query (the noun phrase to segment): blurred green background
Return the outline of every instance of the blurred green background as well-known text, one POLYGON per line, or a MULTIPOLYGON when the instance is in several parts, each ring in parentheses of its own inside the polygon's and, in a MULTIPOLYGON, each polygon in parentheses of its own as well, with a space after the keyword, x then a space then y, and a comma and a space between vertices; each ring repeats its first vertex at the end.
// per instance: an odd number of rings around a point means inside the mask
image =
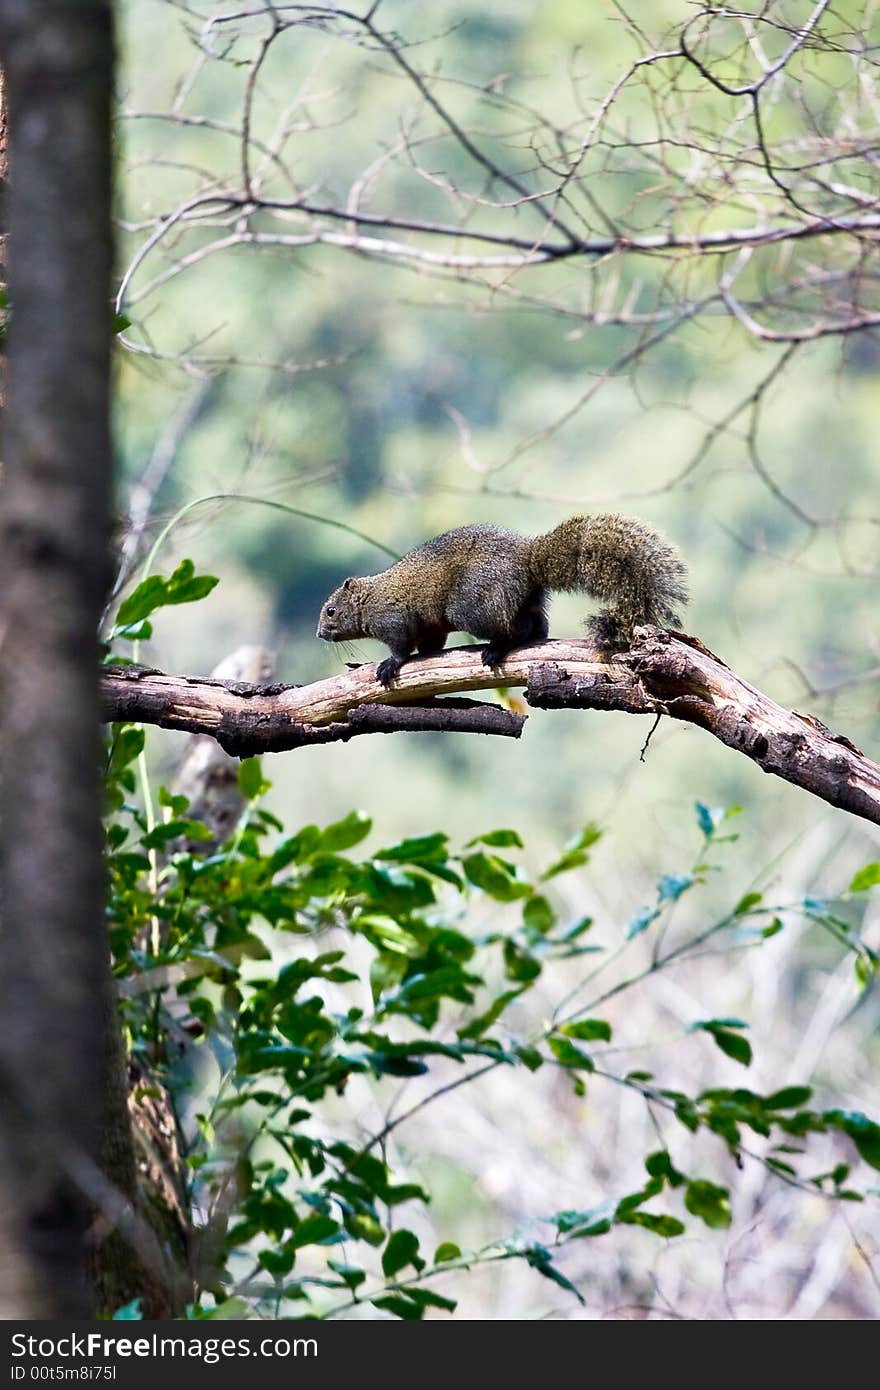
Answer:
MULTIPOLYGON (((871 670, 878 663, 875 497, 880 400, 873 344, 845 353, 834 339, 804 349, 769 394, 762 416, 761 454, 774 480, 810 517, 851 520, 814 532, 773 495, 750 462, 742 431, 722 433, 685 481, 658 493, 692 459, 708 428, 748 393, 781 355, 777 345, 758 344, 726 316, 704 317, 650 349, 637 371, 611 377, 568 422, 506 464, 511 452, 556 421, 635 340, 639 330, 591 325, 576 316, 594 269, 578 261, 519 274, 510 297, 325 246, 298 250, 244 246, 208 255, 127 309, 135 337, 163 356, 120 355, 119 434, 126 486, 140 476, 163 428, 197 388, 192 373, 167 358, 201 343, 201 352, 313 369, 290 372, 245 365, 216 370, 155 503, 160 521, 203 493, 242 492, 341 519, 400 551, 445 528, 480 519, 534 532, 581 508, 629 510, 666 530, 685 552, 693 578, 687 627, 739 672, 779 700, 816 710, 869 751, 878 743, 877 682, 848 685, 833 699, 808 694, 803 679, 822 690, 871 670), (566 313, 528 305, 531 294, 552 298, 566 313), (456 419, 468 422, 465 449, 456 419)), ((861 856, 874 831, 771 779, 693 729, 663 726, 640 764, 645 724, 626 715, 534 715, 519 745, 474 738, 378 737, 271 760, 276 808, 288 820, 332 819, 354 804, 368 806, 386 836, 453 823, 467 833, 504 821, 529 821, 555 841, 589 818, 640 830, 614 852, 648 861, 692 799, 749 806, 756 870, 794 836, 823 825, 861 856)), ((241 641, 277 647, 280 678, 304 683, 338 671, 345 657, 313 636, 320 602, 343 576, 384 568, 382 554, 341 532, 240 501, 197 508, 173 533, 156 562, 164 572, 185 553, 222 581, 206 604, 166 614, 146 658, 164 669, 203 673, 241 641)), ((255 40, 246 33, 227 61, 204 61, 193 39, 211 7, 130 0, 123 6, 120 144, 123 214, 129 227, 173 208, 197 186, 194 165, 223 180, 236 172, 237 140, 203 122, 236 124, 255 40), (179 125, 142 114, 171 112, 174 107, 199 122, 179 125)), ((508 1, 484 9, 469 3, 384 7, 381 21, 417 40, 412 60, 449 76, 456 115, 492 144, 494 114, 477 89, 497 76, 505 95, 563 123, 577 117, 570 74, 579 71, 578 100, 599 99, 634 55, 632 41, 613 6, 508 1)), ((315 201, 344 203, 350 183, 393 141, 407 118, 408 89, 383 56, 314 27, 283 36, 261 73, 253 130, 267 135, 292 103, 302 126, 284 151, 301 187, 316 187, 315 201)), ((383 169, 373 205, 417 216, 448 215, 448 199, 403 161, 383 169)), ((424 163, 474 189, 480 182, 461 154, 430 145, 424 163)), ((686 17, 687 5, 640 4, 639 20, 653 32, 686 17)), ((553 633, 578 633, 584 602, 557 597, 552 612, 553 633)), ((600 178, 608 207, 629 204, 639 175, 600 178)), ((652 122, 647 94, 635 87, 624 105, 630 135, 652 122)), ((655 286, 666 273, 664 261, 642 261, 623 272, 655 286)), ((122 237, 122 263, 147 235, 131 228, 122 237)), ((522 207, 511 215, 518 235, 535 229, 522 207)), ((134 289, 166 267, 162 261, 143 266, 134 289)), ((640 217, 648 228, 664 208, 649 201, 640 217)), ((364 642, 356 654, 374 660, 380 649, 364 642)))

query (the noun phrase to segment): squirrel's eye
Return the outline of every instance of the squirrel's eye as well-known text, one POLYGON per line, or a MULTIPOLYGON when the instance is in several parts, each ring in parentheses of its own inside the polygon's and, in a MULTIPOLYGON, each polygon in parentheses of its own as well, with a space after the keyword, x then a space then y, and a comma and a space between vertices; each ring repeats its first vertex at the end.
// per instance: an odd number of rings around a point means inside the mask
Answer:
POLYGON ((327 607, 326 612, 328 617, 332 617, 336 611, 335 606, 331 605, 327 607))

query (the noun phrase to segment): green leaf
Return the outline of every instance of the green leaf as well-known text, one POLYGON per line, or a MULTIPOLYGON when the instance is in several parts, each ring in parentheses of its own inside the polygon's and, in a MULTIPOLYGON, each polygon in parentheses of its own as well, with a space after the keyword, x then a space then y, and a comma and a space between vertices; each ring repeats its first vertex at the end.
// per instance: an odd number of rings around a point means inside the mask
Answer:
POLYGON ((849 886, 849 892, 863 892, 880 883, 880 862, 873 862, 868 864, 855 874, 849 886))
POLYGON ((635 1210, 618 1217, 617 1220, 623 1224, 638 1225, 663 1238, 671 1238, 683 1234, 686 1228, 680 1220, 667 1215, 656 1215, 639 1210, 635 1210))
POLYGON ((304 1218, 295 1228, 290 1239, 290 1244, 294 1249, 313 1244, 326 1244, 339 1234, 340 1230, 338 1223, 328 1216, 316 1214, 304 1218))
POLYGON ((260 1251, 258 1258, 259 1264, 276 1279, 283 1279, 292 1269, 295 1262, 295 1250, 289 1247, 281 1250, 267 1249, 260 1251))
POLYGON ((510 829, 500 829, 475 837, 467 842, 466 848, 470 848, 477 844, 485 844, 492 847, 503 848, 524 848, 524 843, 517 831, 510 829))
POLYGON ((126 725, 115 725, 109 771, 110 778, 116 775, 137 758, 143 750, 145 743, 145 731, 142 726, 126 725))
POLYGON ((645 1166, 647 1171, 652 1178, 659 1178, 669 1183, 670 1187, 679 1187, 687 1180, 673 1165, 670 1154, 667 1150, 660 1150, 649 1155, 645 1160, 645 1166))
POLYGON ((131 595, 121 604, 117 614, 116 625, 122 627, 140 621, 155 609, 163 604, 166 590, 166 581, 159 576, 150 576, 135 588, 131 595))
POLYGON ((712 837, 717 826, 723 818, 723 810, 719 808, 710 808, 698 801, 695 806, 698 825, 702 833, 707 839, 712 837))
MULTIPOLYGON (((374 861, 367 866, 361 865, 363 888, 377 907, 385 909, 393 914, 404 913, 434 902, 437 897, 430 882, 416 865, 411 871, 393 862, 374 861)), ((436 873, 440 865, 431 865, 431 871, 436 873)), ((347 882, 340 886, 347 888, 347 882)), ((428 866, 420 866, 426 870, 428 866)))
POLYGON ((685 1207, 692 1214, 698 1217, 708 1226, 713 1229, 725 1229, 731 1225, 731 1215, 729 1193, 727 1189, 702 1179, 695 1179, 688 1183, 685 1193, 685 1207))
POLYGON ((540 975, 542 968, 541 962, 528 952, 519 948, 513 939, 507 938, 503 946, 503 955, 506 975, 510 979, 518 982, 529 983, 540 975))
POLYGON ((118 335, 130 326, 132 321, 124 314, 117 312, 113 314, 111 322, 111 330, 113 335, 118 335))
POLYGON ((413 1200, 417 1200, 426 1204, 431 1200, 430 1196, 423 1187, 414 1183, 403 1183, 405 1184, 390 1185, 385 1188, 382 1199, 390 1206, 413 1200))
POLYGON ((403 1294, 393 1294, 371 1300, 374 1307, 384 1310, 403 1320, 421 1320, 424 1312, 424 1305, 403 1294))
POLYGON ((418 1001, 450 998, 468 1004, 473 1002, 472 987, 481 983, 479 977, 466 972, 458 965, 453 963, 412 977, 404 982, 395 999, 388 1001, 386 1008, 399 1012, 409 1012, 412 1005, 418 1001))
POLYGON ((602 837, 602 830, 593 822, 589 822, 584 827, 575 837, 568 841, 564 847, 566 853, 588 849, 594 845, 602 837))
POLYGON ((688 1031, 706 1031, 712 1036, 717 1046, 727 1055, 744 1066, 749 1066, 752 1060, 752 1049, 748 1040, 732 1029, 744 1029, 747 1025, 741 1020, 734 1018, 724 1018, 703 1021, 692 1024, 688 1031))
POLYGON ((517 1044, 513 1049, 515 1054, 531 1072, 538 1070, 543 1064, 544 1059, 539 1050, 532 1046, 527 1044, 517 1044))
POLYGON ((488 855, 481 852, 465 857, 461 863, 468 881, 498 901, 507 902, 530 896, 532 891, 531 885, 519 879, 515 866, 495 855, 488 855))
POLYGON ((577 1239, 600 1236, 609 1232, 612 1228, 612 1221, 608 1218, 602 1218, 586 1225, 574 1228, 569 1234, 568 1239, 577 1239))
POLYGON ((568 1038, 554 1034, 548 1040, 548 1045, 553 1055, 561 1065, 590 1072, 595 1071, 595 1065, 590 1057, 579 1048, 574 1045, 568 1038))
POLYGON ((211 1309, 202 1311, 199 1315, 200 1320, 236 1320, 246 1318, 252 1311, 245 1299, 239 1296, 235 1296, 224 1300, 211 1309))
POLYGON ((776 1157, 770 1155, 765 1157, 764 1161, 766 1165, 778 1172, 786 1176, 793 1177, 797 1177, 797 1171, 792 1165, 781 1160, 776 1157))
POLYGON ((405 1229, 398 1229, 391 1235, 382 1256, 382 1268, 386 1278, 391 1278, 407 1265, 412 1264, 418 1272, 425 1264, 418 1256, 419 1241, 413 1232, 405 1229))
POLYGON ((762 1101, 764 1110, 772 1111, 798 1108, 806 1104, 812 1096, 812 1089, 807 1086, 792 1086, 776 1091, 762 1101))
POLYGON ((424 1307, 428 1306, 440 1308, 446 1311, 453 1312, 457 1306, 457 1302, 441 1295, 430 1289, 414 1287, 407 1290, 407 1296, 414 1302, 424 1307))
POLYGON ((339 1275, 349 1289, 353 1291, 365 1280, 366 1274, 362 1269, 333 1259, 327 1259, 328 1267, 339 1275))
POLYGON ((547 899, 542 894, 534 894, 523 905, 523 922, 527 929, 536 936, 544 936, 552 929, 557 920, 556 914, 547 899))
POLYGON ((662 876, 658 884, 658 901, 676 901, 695 881, 694 876, 689 874, 681 875, 675 875, 667 874, 662 876))
POLYGON ((158 803, 161 807, 169 809, 173 818, 181 817, 189 805, 188 798, 184 795, 174 795, 164 786, 160 786, 157 796, 158 803))
MULTIPOLYGON (((335 968, 337 962, 344 958, 344 953, 340 951, 325 953, 313 959, 302 957, 290 961, 281 968, 271 988, 271 998, 273 1005, 292 1000, 301 987, 306 981, 317 978, 321 978, 340 982, 351 981, 358 978, 354 973, 335 968)), ((297 1015, 291 1013, 289 1021, 284 1013, 278 1015, 280 1026, 284 1029, 297 1015)), ((310 1019, 309 1026, 314 1026, 314 1020, 310 1019)))
POLYGON ((663 1190, 664 1183, 662 1177, 651 1177, 644 1187, 621 1198, 616 1206, 615 1219, 621 1220, 658 1194, 663 1190))
POLYGON ((610 1041, 612 1036, 611 1026, 605 1021, 600 1019, 586 1019, 571 1023, 562 1026, 559 1031, 566 1036, 581 1041, 610 1041))
POLYGON ((545 1247, 536 1244, 526 1249, 523 1253, 528 1264, 535 1269, 542 1275, 575 1296, 582 1305, 585 1301, 575 1285, 552 1264, 552 1258, 549 1251, 545 1247))
POLYGON ((589 859, 588 849, 601 837, 602 831, 593 823, 589 823, 580 834, 566 844, 562 855, 547 868, 540 876, 543 882, 560 874, 570 871, 587 863, 589 859))
POLYGON ((129 832, 126 827, 118 823, 108 825, 106 833, 107 842, 111 850, 116 850, 123 844, 128 837, 129 832))
POLYGON ((420 949, 419 941, 412 933, 407 931, 393 918, 387 914, 367 913, 358 916, 353 923, 353 928, 364 935, 378 950, 407 957, 417 955, 420 949))
POLYGON ((377 1219, 368 1212, 348 1212, 344 1218, 345 1228, 357 1239, 366 1240, 370 1245, 375 1246, 381 1245, 386 1235, 377 1219))
POLYGON ((244 797, 249 801, 255 799, 261 792, 264 786, 261 768, 260 759, 255 756, 241 761, 237 773, 237 781, 239 789, 244 797))
POLYGON ((143 836, 141 843, 144 849, 158 848, 177 838, 184 837, 193 841, 205 841, 213 839, 213 832, 202 822, 184 818, 164 822, 154 826, 153 830, 143 836))
POLYGON ((304 863, 317 852, 321 838, 321 833, 316 825, 306 825, 297 834, 282 841, 274 851, 268 863, 270 877, 292 863, 304 863))
POLYGON ((153 626, 149 620, 145 619, 135 625, 130 625, 123 631, 117 631, 116 636, 120 639, 132 642, 145 641, 150 639, 153 634, 153 626))
POLYGON ((523 992, 521 987, 504 992, 496 998, 485 1012, 457 1030, 457 1036, 461 1039, 473 1039, 481 1037, 497 1020, 506 1007, 523 992))
POLYGON ((574 1239, 604 1234, 611 1229, 612 1222, 604 1213, 605 1207, 597 1207, 587 1210, 567 1210, 556 1213, 554 1218, 559 1235, 574 1239))
POLYGON ((630 940, 644 932, 659 916, 658 910, 644 907, 636 912, 629 920, 625 929, 625 939, 630 940))
POLYGON ((177 605, 197 601, 204 597, 214 589, 220 580, 214 576, 196 576, 192 560, 184 559, 168 579, 164 605, 177 605))
POLYGON ((336 854, 357 844, 368 835, 372 827, 372 819, 359 811, 353 811, 343 819, 327 827, 321 832, 319 846, 320 852, 328 854, 336 854))
POLYGON ((684 1098, 676 1103, 674 1113, 677 1120, 692 1133, 696 1132, 700 1125, 700 1118, 694 1103, 684 1098))
POLYGON ((117 628, 128 627, 145 618, 157 608, 196 601, 210 593, 219 581, 215 576, 195 576, 193 561, 184 559, 167 581, 155 574, 146 578, 121 605, 117 613, 116 624, 117 628))
POLYGON ((436 1307, 451 1312, 457 1307, 456 1301, 442 1296, 430 1289, 413 1287, 407 1290, 373 1299, 373 1306, 390 1312, 403 1320, 421 1320, 426 1307, 436 1307))
POLYGON ((375 1005, 383 993, 392 991, 399 987, 408 968, 408 961, 406 955, 383 951, 379 953, 371 964, 369 978, 372 998, 375 1005))
POLYGON ((436 1265, 461 1258, 461 1249, 455 1244, 450 1242, 446 1242, 437 1247, 434 1257, 434 1264, 436 1265))
POLYGON ((756 892, 749 892, 742 897, 732 912, 734 916, 739 916, 749 912, 753 908, 762 902, 763 894, 756 892))
POLYGON ((374 1052, 370 1054, 369 1061, 372 1068, 377 1075, 388 1075, 407 1078, 426 1074, 429 1069, 426 1063, 410 1058, 374 1052))
POLYGON ((713 1031, 713 1036, 719 1048, 732 1059, 744 1066, 750 1066, 752 1059, 752 1049, 748 1040, 735 1033, 721 1029, 713 1031))
POLYGON ((560 940, 565 943, 571 942, 588 931, 589 931, 593 924, 593 918, 590 916, 584 916, 578 920, 565 930, 560 940))
POLYGON ((378 851, 375 858, 382 860, 406 863, 429 863, 436 860, 443 861, 447 858, 447 848, 449 836, 439 832, 433 834, 409 838, 393 846, 378 851))
POLYGON ((142 1297, 138 1296, 115 1311, 112 1316, 112 1320, 140 1320, 143 1318, 142 1307, 142 1297))
POLYGON ((862 1159, 875 1169, 880 1170, 880 1125, 872 1121, 863 1112, 853 1111, 830 1110, 823 1113, 823 1121, 843 1131, 854 1143, 862 1159))

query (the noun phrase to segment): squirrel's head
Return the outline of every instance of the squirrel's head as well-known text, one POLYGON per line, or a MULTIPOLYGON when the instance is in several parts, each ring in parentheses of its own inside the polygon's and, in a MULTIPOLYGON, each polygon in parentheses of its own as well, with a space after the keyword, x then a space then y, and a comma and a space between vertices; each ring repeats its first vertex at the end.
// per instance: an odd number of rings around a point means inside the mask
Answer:
POLYGON ((357 639, 365 636, 361 618, 362 580, 350 577, 328 597, 321 609, 316 635, 320 639, 333 642, 357 639))

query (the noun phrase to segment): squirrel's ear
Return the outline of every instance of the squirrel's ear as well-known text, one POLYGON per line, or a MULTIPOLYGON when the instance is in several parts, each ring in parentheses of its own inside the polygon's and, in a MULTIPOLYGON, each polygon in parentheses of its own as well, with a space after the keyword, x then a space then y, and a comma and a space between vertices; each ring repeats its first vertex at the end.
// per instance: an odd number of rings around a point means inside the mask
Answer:
POLYGON ((354 581, 353 577, 348 577, 350 578, 346 578, 342 586, 343 589, 346 590, 350 589, 353 585, 354 581))

